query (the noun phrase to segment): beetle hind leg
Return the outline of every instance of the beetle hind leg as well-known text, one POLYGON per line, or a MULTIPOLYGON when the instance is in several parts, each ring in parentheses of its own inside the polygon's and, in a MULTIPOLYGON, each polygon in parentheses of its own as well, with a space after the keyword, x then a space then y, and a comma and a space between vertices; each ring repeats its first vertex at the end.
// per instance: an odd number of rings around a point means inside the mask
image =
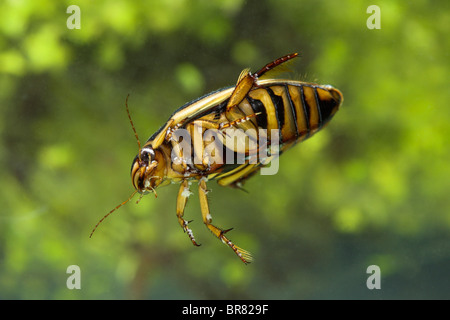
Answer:
POLYGON ((258 78, 262 76, 269 71, 294 58, 298 56, 298 53, 292 53, 277 59, 272 62, 265 65, 262 69, 255 73, 251 73, 249 68, 243 70, 240 74, 236 85, 234 90, 231 95, 226 108, 226 112, 230 113, 232 109, 236 106, 240 104, 250 91, 255 87, 259 87, 257 82, 258 78))
POLYGON ((233 229, 223 230, 211 224, 212 218, 210 214, 208 202, 207 197, 206 181, 203 177, 199 182, 199 196, 201 208, 202 213, 203 221, 209 230, 219 239, 225 244, 232 249, 239 258, 246 264, 251 263, 252 259, 251 253, 235 245, 225 234, 233 229))

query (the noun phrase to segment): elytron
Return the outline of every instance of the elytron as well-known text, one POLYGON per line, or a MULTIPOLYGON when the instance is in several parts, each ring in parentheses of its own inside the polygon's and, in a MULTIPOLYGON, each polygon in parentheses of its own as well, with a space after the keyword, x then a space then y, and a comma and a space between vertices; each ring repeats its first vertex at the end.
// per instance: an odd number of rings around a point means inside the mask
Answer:
POLYGON ((294 80, 268 79, 267 73, 275 69, 284 63, 298 56, 297 52, 275 60, 252 74, 248 68, 242 71, 235 86, 217 90, 186 104, 174 112, 163 126, 149 138, 142 147, 132 121, 128 107, 128 96, 126 104, 127 113, 138 144, 138 153, 132 162, 131 173, 132 182, 135 190, 130 197, 112 210, 100 220, 91 232, 91 236, 101 222, 114 211, 132 199, 137 192, 143 195, 156 192, 156 188, 173 183, 180 183, 176 206, 176 214, 180 225, 195 246, 199 246, 189 225, 190 221, 184 220, 184 211, 190 194, 190 185, 195 181, 198 185, 199 197, 203 222, 210 231, 227 246, 245 263, 251 262, 252 258, 250 253, 234 244, 228 237, 229 228, 225 230, 213 225, 207 197, 207 181, 216 180, 219 185, 240 188, 247 179, 262 169, 273 159, 296 144, 310 137, 324 127, 336 113, 343 100, 341 92, 329 85, 321 85, 294 80), (241 132, 235 139, 228 139, 232 130, 241 132), (206 139, 205 134, 210 132, 214 138, 206 139), (254 157, 266 153, 267 157, 254 157), (274 153, 272 146, 279 146, 274 153), (231 161, 239 158, 244 161, 231 161), (232 154, 232 158, 224 156, 232 154))

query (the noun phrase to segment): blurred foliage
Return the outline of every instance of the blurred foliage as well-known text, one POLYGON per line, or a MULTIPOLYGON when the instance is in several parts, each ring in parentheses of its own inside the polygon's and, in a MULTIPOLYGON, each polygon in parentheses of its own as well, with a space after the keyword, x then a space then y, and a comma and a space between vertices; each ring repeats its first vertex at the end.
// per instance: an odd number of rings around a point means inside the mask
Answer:
POLYGON ((449 286, 450 254, 450 171, 448 87, 450 41, 448 37, 450 10, 449 1, 337 1, 247 1, 237 0, 201 1, 177 0, 133 1, 9 1, 0 2, 0 299, 288 299, 325 298, 450 298, 449 286), (124 109, 125 97, 130 94, 129 105, 141 142, 158 129, 179 106, 217 88, 234 84, 243 67, 257 69, 278 56, 300 51, 293 78, 337 86, 344 93, 344 106, 325 130, 281 156, 279 173, 273 176, 255 176, 246 185, 249 194, 210 183, 213 220, 219 227, 235 227, 230 239, 255 255, 255 262, 246 267, 202 225, 196 189, 186 211, 186 218, 195 220, 191 225, 201 248, 194 248, 177 223, 175 209, 177 185, 158 190, 158 199, 148 195, 136 206, 132 201, 111 215, 89 240, 89 233, 100 218, 133 192, 128 170, 138 148, 124 109), (382 290, 366 289, 366 268, 373 263, 381 267, 382 290), (81 290, 66 289, 66 268, 73 264, 81 266, 81 290), (381 8, 381 30, 368 30, 366 8, 375 3, 381 8), (81 29, 68 29, 66 8, 73 3, 81 8, 81 29))

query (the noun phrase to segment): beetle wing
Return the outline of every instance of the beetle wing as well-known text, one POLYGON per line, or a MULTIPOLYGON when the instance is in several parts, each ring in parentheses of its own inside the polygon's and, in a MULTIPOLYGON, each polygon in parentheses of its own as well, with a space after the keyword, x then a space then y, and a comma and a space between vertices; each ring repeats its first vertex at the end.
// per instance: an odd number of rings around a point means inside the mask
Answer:
POLYGON ((152 146, 154 149, 160 146, 165 140, 167 132, 171 130, 175 130, 176 128, 180 128, 197 119, 203 114, 209 114, 219 105, 228 99, 234 90, 234 87, 230 87, 217 90, 188 103, 184 105, 174 112, 163 127, 160 128, 150 139, 152 142, 152 146))

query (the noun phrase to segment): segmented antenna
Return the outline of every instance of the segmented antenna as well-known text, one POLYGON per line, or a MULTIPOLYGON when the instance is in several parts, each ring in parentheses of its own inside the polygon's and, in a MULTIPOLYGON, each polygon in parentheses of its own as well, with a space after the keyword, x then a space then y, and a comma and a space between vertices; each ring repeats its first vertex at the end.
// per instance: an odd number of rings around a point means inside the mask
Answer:
POLYGON ((122 206, 131 200, 137 192, 137 190, 135 190, 128 199, 117 206, 107 214, 101 219, 99 221, 95 226, 90 235, 89 238, 91 238, 93 234, 101 222, 106 219, 109 215, 122 206))
POLYGON ((128 93, 126 100, 126 109, 129 120, 136 138, 138 145, 138 157, 140 161, 141 159, 141 147, 140 140, 139 140, 137 132, 134 126, 128 106, 128 101, 129 95, 128 93))
MULTIPOLYGON (((104 220, 112 213, 131 200, 138 191, 136 190, 135 190, 128 199, 123 202, 117 206, 113 209, 101 219, 98 222, 93 229, 89 237, 90 238, 91 238, 93 234, 98 227, 100 223, 104 220)), ((138 145, 138 155, 140 161, 140 157, 141 149, 140 139, 139 141, 138 135, 134 126, 128 106, 128 101, 129 95, 128 93, 126 100, 126 109, 129 120, 136 138, 138 145)), ((143 197, 141 196, 138 200, 137 203, 143 197)))

